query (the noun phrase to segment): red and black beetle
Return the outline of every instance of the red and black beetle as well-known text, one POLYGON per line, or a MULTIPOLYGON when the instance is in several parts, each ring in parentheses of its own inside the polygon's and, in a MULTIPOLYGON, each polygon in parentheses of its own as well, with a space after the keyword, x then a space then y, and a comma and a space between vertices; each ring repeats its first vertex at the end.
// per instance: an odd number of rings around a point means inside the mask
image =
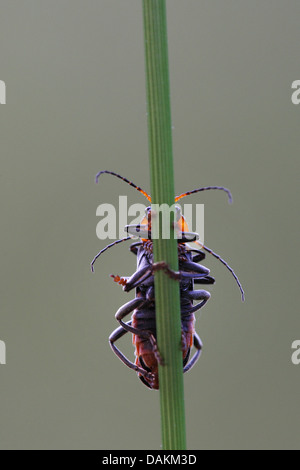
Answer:
MULTIPOLYGON (((130 368, 136 371, 142 382, 151 389, 159 389, 158 372, 158 363, 163 364, 163 359, 160 355, 157 346, 156 337, 154 274, 158 270, 163 270, 180 283, 180 295, 182 340, 183 372, 189 371, 200 357, 202 348, 201 340, 195 330, 195 318, 194 313, 202 308, 210 298, 210 293, 205 290, 195 290, 194 286, 198 284, 203 285, 213 284, 216 280, 210 275, 210 270, 199 264, 205 257, 204 251, 191 248, 188 243, 197 239, 197 234, 191 233, 179 207, 176 205, 176 217, 175 228, 181 235, 178 239, 178 250, 179 272, 174 272, 163 262, 153 263, 153 246, 151 238, 151 206, 146 209, 146 214, 139 225, 130 225, 125 228, 129 234, 139 234, 140 240, 130 246, 130 251, 137 256, 137 271, 130 277, 111 276, 121 285, 126 293, 135 288, 136 294, 135 298, 119 308, 115 316, 120 325, 110 336, 109 341, 112 349, 122 362, 130 368), (116 347, 115 342, 129 332, 132 333, 136 359, 134 364, 116 347), (126 323, 122 320, 131 313, 131 320, 126 323), (193 345, 196 351, 192 357, 189 356, 193 345), (194 301, 200 301, 195 306, 194 301)), ((125 178, 111 171, 100 171, 96 177, 96 183, 102 173, 110 174, 119 178, 132 186, 140 192, 151 202, 150 196, 139 187, 125 178)), ((230 271, 234 277, 239 287, 244 301, 244 291, 237 277, 232 269, 222 258, 204 245, 201 247, 222 262, 230 271)), ((228 189, 216 186, 211 186, 193 190, 176 197, 175 202, 184 197, 204 190, 217 189, 225 191, 231 201, 231 194, 228 189)), ((92 271, 94 271, 94 264, 101 254, 111 247, 124 241, 132 239, 129 235, 128 237, 118 240, 107 246, 96 255, 91 264, 92 271)))

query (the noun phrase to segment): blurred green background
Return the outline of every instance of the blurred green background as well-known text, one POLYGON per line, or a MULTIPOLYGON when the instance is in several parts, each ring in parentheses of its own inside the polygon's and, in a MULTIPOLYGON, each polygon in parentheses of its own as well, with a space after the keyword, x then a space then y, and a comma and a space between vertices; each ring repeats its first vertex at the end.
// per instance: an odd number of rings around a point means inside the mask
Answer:
MULTIPOLYGON (((7 366, 0 366, 0 449, 160 449, 159 393, 149 390, 119 361, 109 348, 108 336, 117 325, 114 314, 131 296, 110 280, 109 273, 128 275, 135 271, 135 259, 122 244, 104 255, 93 276, 88 265, 95 254, 108 243, 96 239, 96 207, 103 202, 118 204, 118 195, 128 195, 130 203, 146 203, 143 197, 122 182, 105 175, 97 187, 93 175, 106 168, 120 173, 149 191, 148 151, 141 0, 100 0, 1 0, 0 33, 0 78, 7 84, 7 105, 0 107, 1 163, 0 167, 1 267, 0 293, 1 297, 0 338, 7 346, 7 366)), ((299 78, 300 1, 171 0, 167 2, 176 193, 206 185, 225 185, 233 191, 234 205, 228 205, 225 194, 212 191, 191 197, 188 202, 205 203, 205 243, 225 258, 236 271, 246 290, 246 304, 242 304, 237 286, 227 269, 209 255, 205 263, 217 280, 210 301, 197 317, 197 328, 204 344, 202 359, 185 379, 188 448, 193 449, 299 448, 299 368, 291 363, 291 343, 300 337, 300 322, 298 302, 299 182, 300 107, 291 103, 291 83, 299 78)), ((134 357, 130 336, 122 340, 122 350, 134 357)))

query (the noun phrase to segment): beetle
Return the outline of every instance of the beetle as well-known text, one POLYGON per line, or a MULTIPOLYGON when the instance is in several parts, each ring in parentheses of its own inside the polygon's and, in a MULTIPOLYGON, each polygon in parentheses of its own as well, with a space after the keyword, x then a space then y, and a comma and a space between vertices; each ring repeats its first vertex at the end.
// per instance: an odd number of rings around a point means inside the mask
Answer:
MULTIPOLYGON (((202 349, 202 342, 195 330, 195 312, 199 310, 206 304, 210 297, 210 293, 203 289, 197 290, 193 287, 197 284, 204 285, 214 284, 215 280, 210 274, 209 269, 198 263, 206 258, 205 252, 191 247, 188 242, 197 242, 199 235, 189 231, 188 226, 179 206, 176 205, 174 228, 178 235, 178 257, 179 271, 175 272, 164 262, 153 263, 153 242, 151 236, 151 221, 152 213, 151 206, 146 208, 146 213, 140 224, 126 226, 125 230, 129 236, 109 244, 96 255, 90 265, 93 272, 96 260, 108 249, 124 241, 132 240, 132 236, 138 235, 140 240, 130 245, 130 251, 137 256, 137 269, 131 277, 112 276, 115 282, 121 285, 126 293, 135 289, 135 298, 119 308, 115 316, 120 325, 109 337, 109 342, 113 351, 124 364, 135 371, 143 383, 151 389, 159 390, 158 365, 165 364, 157 348, 156 333, 154 277, 155 271, 162 270, 169 276, 179 282, 180 288, 181 332, 181 344, 184 373, 190 370, 200 357, 202 349), (133 343, 135 347, 135 363, 131 362, 117 347, 115 343, 128 332, 133 335, 133 343), (125 323, 123 318, 132 313, 131 320, 125 323), (194 346, 195 352, 191 358, 191 347, 194 346), (200 301, 195 306, 194 301, 200 301)), ((111 171, 100 171, 95 178, 97 183, 101 174, 109 174, 119 178, 139 191, 151 202, 151 197, 138 186, 120 175, 111 171)), ((205 246, 201 245, 204 250, 211 254, 224 264, 234 277, 240 290, 244 302, 244 291, 238 278, 232 269, 221 257, 205 246)), ((230 203, 232 199, 230 191, 226 188, 217 186, 210 186, 193 190, 176 197, 175 202, 184 197, 201 191, 213 189, 223 190, 227 193, 230 203)))

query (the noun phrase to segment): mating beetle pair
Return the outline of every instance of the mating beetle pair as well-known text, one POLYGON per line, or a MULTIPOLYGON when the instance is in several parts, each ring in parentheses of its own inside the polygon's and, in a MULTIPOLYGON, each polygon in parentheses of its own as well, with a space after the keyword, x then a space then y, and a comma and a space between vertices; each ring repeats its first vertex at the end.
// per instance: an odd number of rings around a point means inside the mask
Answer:
MULTIPOLYGON (((140 240, 130 246, 131 252, 137 256, 137 271, 130 277, 112 276, 116 282, 123 286, 125 293, 135 289, 136 297, 121 307, 115 315, 120 325, 110 336, 109 340, 112 349, 122 362, 130 368, 136 371, 142 382, 151 389, 159 389, 158 370, 158 364, 163 364, 163 359, 160 355, 156 341, 154 274, 156 270, 164 270, 166 274, 180 282, 181 327, 182 337, 183 372, 189 371, 200 357, 202 348, 202 343, 194 328, 195 320, 194 313, 202 308, 210 298, 210 293, 205 290, 194 290, 195 285, 207 285, 215 283, 215 279, 209 275, 210 270, 199 264, 205 257, 205 251, 191 248, 187 243, 193 241, 197 242, 197 235, 189 232, 187 224, 177 205, 175 229, 181 233, 178 239, 178 250, 179 272, 172 271, 165 262, 153 263, 153 244, 151 238, 151 207, 147 207, 145 216, 139 225, 128 225, 125 230, 130 234, 139 234, 140 240), (115 342, 129 332, 133 335, 133 342, 135 346, 135 363, 131 362, 116 346, 115 342), (123 319, 131 313, 131 320, 125 323, 123 319), (192 345, 195 349, 195 354, 190 358, 192 345), (195 306, 194 301, 200 301, 195 306)), ((222 262, 232 274, 238 285, 244 301, 244 291, 237 277, 232 269, 222 258, 207 247, 202 245, 202 248, 222 262)), ((111 171, 100 171, 95 178, 97 183, 100 175, 105 173, 118 177, 138 190, 151 202, 150 196, 139 187, 125 178, 111 171)), ((216 186, 209 186, 184 193, 176 197, 175 202, 184 197, 201 191, 215 189, 226 191, 231 202, 231 194, 228 189, 216 186)), ((124 241, 133 239, 129 236, 109 245, 99 252, 93 260, 91 266, 94 272, 94 262, 109 248, 124 241)))

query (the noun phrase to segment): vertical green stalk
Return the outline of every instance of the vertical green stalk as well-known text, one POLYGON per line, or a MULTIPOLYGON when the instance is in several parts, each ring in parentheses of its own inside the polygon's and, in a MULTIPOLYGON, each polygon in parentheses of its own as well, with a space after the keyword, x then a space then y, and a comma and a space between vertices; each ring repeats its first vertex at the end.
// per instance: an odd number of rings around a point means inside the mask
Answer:
MULTIPOLYGON (((172 127, 171 120, 169 74, 166 17, 166 5, 165 0, 143 0, 147 93, 149 149, 152 204, 173 206, 175 200, 172 143, 172 127)), ((186 445, 182 357, 179 283, 159 270, 155 275, 155 291, 157 338, 159 350, 165 364, 159 366, 160 403, 161 409, 162 439, 163 449, 170 450, 184 450, 186 445)), ((178 254, 177 241, 174 237, 174 230, 171 222, 170 239, 161 239, 162 224, 160 224, 160 238, 153 241, 154 262, 166 261, 172 270, 178 270, 178 254)))

